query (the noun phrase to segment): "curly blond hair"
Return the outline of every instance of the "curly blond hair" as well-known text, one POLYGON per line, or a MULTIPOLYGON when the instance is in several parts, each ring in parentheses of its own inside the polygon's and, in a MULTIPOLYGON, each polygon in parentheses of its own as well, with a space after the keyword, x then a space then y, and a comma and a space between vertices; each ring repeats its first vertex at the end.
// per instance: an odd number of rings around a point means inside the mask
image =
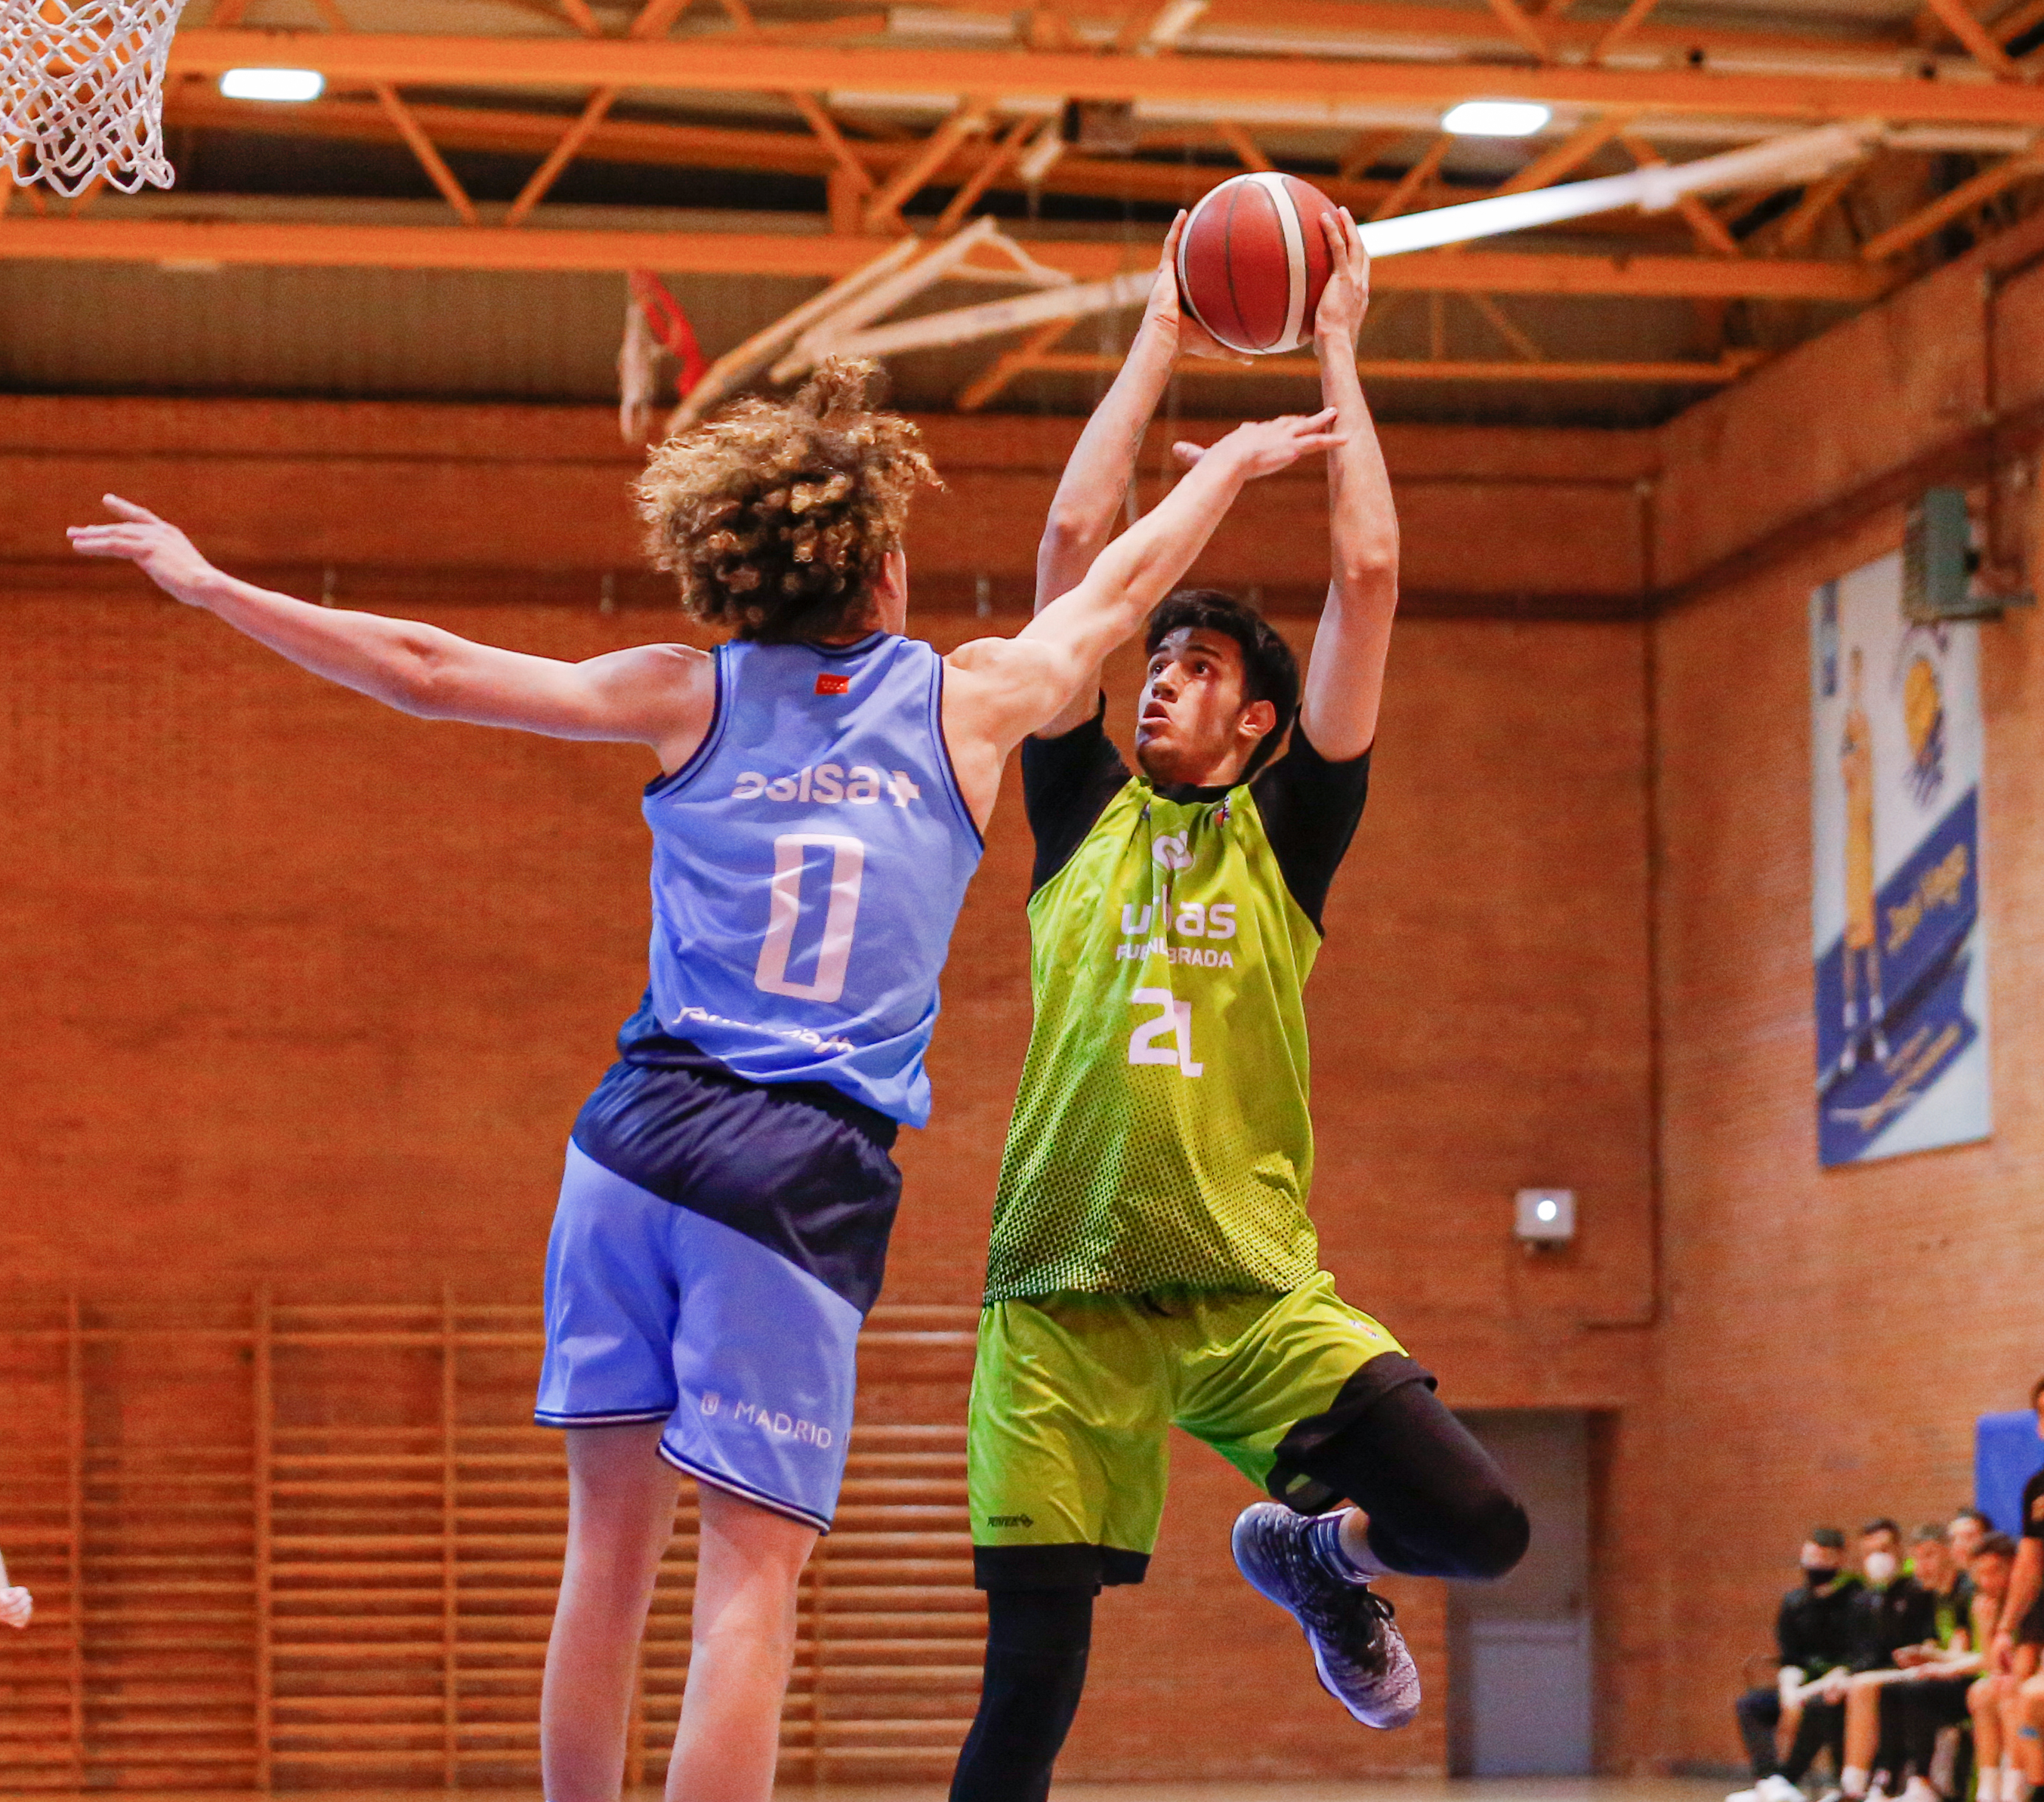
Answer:
POLYGON ((827 636, 862 624, 886 555, 901 544, 911 495, 920 483, 941 486, 914 424, 897 415, 876 410, 881 372, 869 361, 832 358, 822 364, 792 400, 745 399, 658 447, 635 491, 655 565, 678 576, 684 608, 705 623, 732 628, 740 638, 771 642, 827 636))

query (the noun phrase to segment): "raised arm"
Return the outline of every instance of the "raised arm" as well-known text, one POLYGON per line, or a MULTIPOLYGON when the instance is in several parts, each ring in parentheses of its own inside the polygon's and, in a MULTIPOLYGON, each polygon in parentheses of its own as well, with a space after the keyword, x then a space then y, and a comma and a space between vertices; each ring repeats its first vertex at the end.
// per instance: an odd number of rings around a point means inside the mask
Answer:
POLYGON ((1354 348, 1369 302, 1369 259, 1354 220, 1344 208, 1339 222, 1322 219, 1333 258, 1333 271, 1316 317, 1315 348, 1321 371, 1324 402, 1335 410, 1343 441, 1327 457, 1332 573, 1330 589, 1310 658, 1301 702, 1301 726, 1313 747, 1330 761, 1347 761, 1368 751, 1374 740, 1398 586, 1399 533, 1389 475, 1358 373, 1354 348))
POLYGON ((109 494, 104 501, 119 522, 69 528, 73 548, 86 557, 129 559, 177 600, 206 611, 310 672, 417 717, 508 728, 568 739, 644 743, 655 748, 666 768, 678 767, 707 730, 714 702, 714 682, 708 657, 685 646, 652 644, 572 663, 482 645, 428 624, 312 605, 229 577, 210 565, 181 530, 136 505, 109 494))
MULTIPOLYGON (((1179 354, 1232 357, 1181 312, 1176 271, 1177 250, 1187 215, 1181 211, 1168 234, 1143 320, 1123 366, 1084 428, 1066 466, 1051 507, 1038 551, 1035 608, 1039 612, 1080 583, 1112 536, 1134 477, 1143 438, 1170 379, 1179 354)), ((1042 730, 1044 737, 1060 736, 1092 717, 1098 679, 1080 684, 1073 701, 1042 730)))
POLYGON ((1151 609, 1189 568, 1247 481, 1286 468, 1300 456, 1335 444, 1331 411, 1308 417, 1290 417, 1243 425, 1206 451, 1162 503, 1104 550, 1082 582, 1043 609, 1016 638, 975 640, 951 654, 947 663, 961 679, 947 688, 945 725, 968 802, 982 822, 992 810, 1002 761, 1015 745, 1069 708, 1074 690, 1094 675, 1108 651, 1139 632, 1151 609))

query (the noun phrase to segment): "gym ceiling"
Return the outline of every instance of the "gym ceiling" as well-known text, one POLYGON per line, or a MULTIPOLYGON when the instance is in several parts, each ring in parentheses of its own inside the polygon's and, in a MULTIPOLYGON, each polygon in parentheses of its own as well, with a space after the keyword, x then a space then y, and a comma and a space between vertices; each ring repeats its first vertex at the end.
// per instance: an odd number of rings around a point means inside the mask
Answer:
MULTIPOLYGON (((910 232, 932 241, 988 213, 1040 260, 1085 280, 1149 263, 1173 210, 1241 169, 1281 168, 1312 179, 1362 220, 1704 155, 1832 121, 1878 120, 1886 129, 1862 159, 1818 182, 1713 197, 1381 262, 1363 354, 1389 417, 1621 425, 1662 419, 2021 217, 2044 178, 2044 0, 1053 0, 1001 10, 992 0, 194 0, 174 46, 164 117, 177 188, 67 202, 0 186, 0 301, 15 324, 0 352, 0 386, 594 399, 607 390, 628 271, 658 271, 714 354, 910 232), (1440 116, 1462 99, 1539 101, 1553 114, 1541 134, 1518 140, 1447 136, 1440 116), (277 66, 319 71, 325 91, 304 105, 223 98, 224 71, 277 66), (513 313, 567 338, 539 376, 517 331, 502 355, 474 341, 513 313), (175 336, 133 320, 210 320, 221 354, 148 358, 175 336)), ((1133 323, 1129 315, 901 359, 897 394, 922 408, 1071 413, 1090 404, 1133 323)), ((1310 372, 1295 363, 1245 375, 1193 368, 1176 386, 1183 414, 1279 410, 1311 398, 1310 372)), ((966 279, 928 298, 925 310, 1013 291, 966 279)))

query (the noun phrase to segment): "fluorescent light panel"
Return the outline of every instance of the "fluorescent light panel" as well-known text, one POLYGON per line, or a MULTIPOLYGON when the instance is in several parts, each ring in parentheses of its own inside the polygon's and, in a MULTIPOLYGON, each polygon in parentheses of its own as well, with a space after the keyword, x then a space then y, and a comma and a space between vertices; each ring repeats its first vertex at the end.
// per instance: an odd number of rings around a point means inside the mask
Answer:
POLYGON ((1441 129, 1454 135, 1496 137, 1523 137, 1537 133, 1548 124, 1552 116, 1550 109, 1538 103, 1506 101, 1472 101, 1462 103, 1450 109, 1440 120, 1441 129))
POLYGON ((325 77, 317 71, 290 68, 244 67, 224 71, 220 81, 220 91, 225 97, 235 99, 281 102, 305 102, 317 99, 325 89, 325 77))

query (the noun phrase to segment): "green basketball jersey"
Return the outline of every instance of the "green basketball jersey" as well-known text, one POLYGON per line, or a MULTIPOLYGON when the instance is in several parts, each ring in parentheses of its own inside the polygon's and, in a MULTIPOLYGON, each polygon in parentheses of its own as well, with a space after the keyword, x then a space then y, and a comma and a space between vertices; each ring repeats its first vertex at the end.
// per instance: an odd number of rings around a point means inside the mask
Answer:
POLYGON ((1286 1293, 1311 1280, 1319 1268, 1316 1237, 1306 1211, 1313 1155, 1303 991, 1320 936, 1289 893, 1249 786, 1239 786, 1216 801, 1173 802, 1134 778, 1119 791, 1067 862, 1030 901, 1035 1024, 1004 1155, 993 1221, 986 1297, 989 1302, 1069 1292, 1135 1293, 1162 1288, 1286 1293))

